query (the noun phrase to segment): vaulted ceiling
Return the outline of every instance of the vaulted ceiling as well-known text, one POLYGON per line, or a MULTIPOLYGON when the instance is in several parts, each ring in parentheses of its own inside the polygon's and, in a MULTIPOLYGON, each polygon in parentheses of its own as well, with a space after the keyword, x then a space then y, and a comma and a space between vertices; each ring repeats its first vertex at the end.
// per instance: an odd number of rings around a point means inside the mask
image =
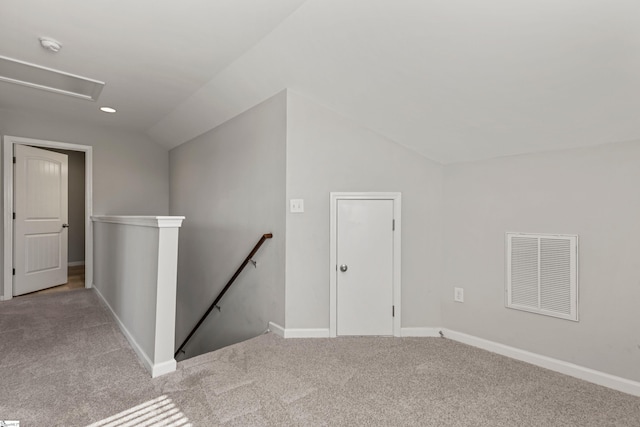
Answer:
POLYGON ((0 4, 0 55, 104 81, 106 85, 97 103, 0 82, 0 109, 43 110, 52 114, 144 132, 171 149, 221 123, 287 87, 438 162, 449 163, 514 154, 640 139, 640 2, 627 0, 184 0, 179 2, 164 0, 3 0, 0 4), (51 53, 39 47, 39 36, 52 36, 64 45, 58 54, 51 53), (119 109, 109 116, 97 110, 104 104, 119 109))

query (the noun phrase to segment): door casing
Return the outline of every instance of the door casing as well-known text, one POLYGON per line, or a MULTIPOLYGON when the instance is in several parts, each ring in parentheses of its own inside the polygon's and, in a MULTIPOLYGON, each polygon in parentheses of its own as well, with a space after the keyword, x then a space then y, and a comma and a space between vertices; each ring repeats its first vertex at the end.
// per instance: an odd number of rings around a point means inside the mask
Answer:
POLYGON ((91 288, 93 281, 93 244, 92 223, 91 219, 92 213, 92 147, 83 145, 11 136, 3 136, 3 194, 4 208, 3 212, 4 222, 4 237, 3 278, 4 284, 2 300, 13 299, 13 278, 12 274, 13 264, 13 215, 14 193, 13 156, 15 144, 20 144, 46 148, 54 148, 85 152, 85 288, 91 288))
POLYGON ((329 315, 330 321, 330 337, 337 337, 337 269, 337 204, 338 200, 392 200, 394 213, 395 225, 395 231, 393 245, 393 304, 395 308, 395 314, 393 318, 393 336, 401 337, 401 224, 401 192, 330 192, 330 261, 329 265, 330 279, 330 311, 329 315))

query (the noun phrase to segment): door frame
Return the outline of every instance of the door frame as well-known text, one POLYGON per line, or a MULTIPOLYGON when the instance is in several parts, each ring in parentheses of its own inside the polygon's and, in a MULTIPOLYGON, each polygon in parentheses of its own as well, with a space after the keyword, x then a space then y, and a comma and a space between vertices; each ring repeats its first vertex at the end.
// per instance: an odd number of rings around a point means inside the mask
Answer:
POLYGON ((393 299, 392 303, 395 307, 395 311, 393 319, 393 336, 401 337, 401 229, 401 192, 330 192, 330 260, 329 264, 330 280, 330 311, 329 315, 330 325, 329 329, 330 337, 337 337, 337 331, 337 211, 337 204, 339 200, 393 200, 393 215, 395 222, 395 230, 393 242, 393 299))
POLYGON ((4 227, 4 239, 3 276, 4 286, 2 300, 9 300, 13 298, 13 244, 14 172, 13 163, 14 145, 28 145, 45 148, 55 148, 73 151, 80 151, 85 153, 85 288, 91 288, 93 283, 93 240, 91 219, 93 202, 92 189, 93 164, 92 159, 92 146, 12 136, 3 136, 3 195, 4 207, 3 211, 4 227))

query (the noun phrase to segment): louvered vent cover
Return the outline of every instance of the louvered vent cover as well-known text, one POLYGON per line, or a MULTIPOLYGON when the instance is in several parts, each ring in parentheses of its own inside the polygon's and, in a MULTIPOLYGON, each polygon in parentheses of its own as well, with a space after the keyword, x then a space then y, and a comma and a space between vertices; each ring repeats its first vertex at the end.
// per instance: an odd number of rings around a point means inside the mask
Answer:
POLYGON ((577 321, 578 319, 578 291, 577 258, 578 235, 549 235, 514 233, 507 233, 507 296, 506 307, 577 321))

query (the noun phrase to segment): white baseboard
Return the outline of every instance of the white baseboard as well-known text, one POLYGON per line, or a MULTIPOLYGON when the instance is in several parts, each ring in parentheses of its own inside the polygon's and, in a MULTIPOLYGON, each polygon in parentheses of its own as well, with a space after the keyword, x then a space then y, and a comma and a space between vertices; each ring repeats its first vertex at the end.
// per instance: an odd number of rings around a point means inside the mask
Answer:
POLYGON ((269 326, 268 330, 273 333, 279 336, 284 338, 285 336, 285 329, 281 326, 273 322, 269 322, 269 326))
POLYGON ((122 332, 127 339, 136 354, 144 366, 151 374, 152 378, 175 371, 177 366, 175 359, 171 359, 171 360, 154 364, 146 353, 137 342, 119 318, 104 296, 102 295, 97 287, 92 286, 96 293, 110 310, 111 314, 116 321, 122 332))
POLYGON ((285 329, 285 338, 330 338, 330 333, 328 328, 326 329, 285 329))
POLYGON ((72 262, 68 262, 68 266, 70 267, 77 266, 85 265, 85 261, 74 261, 72 262))
POLYGON ((170 373, 175 371, 177 367, 177 363, 175 359, 172 359, 167 361, 155 364, 151 369, 152 379, 162 375, 170 373))
POLYGON ((640 382, 635 381, 616 376, 560 360, 530 352, 491 341, 462 333, 446 329, 442 329, 445 338, 450 339, 518 360, 590 382, 636 396, 640 396, 640 382))
MULTIPOLYGON (((269 330, 274 333, 285 338, 329 338, 330 336, 329 329, 286 329, 279 325, 273 322, 269 322, 269 330)), ((440 337, 440 328, 419 327, 401 328, 401 337, 440 337)))
POLYGON ((441 328, 423 327, 409 327, 405 328, 401 328, 401 337, 440 337, 441 328))
POLYGON ((273 322, 269 322, 269 331, 275 334, 285 338, 329 338, 330 336, 329 329, 287 329, 273 322))

